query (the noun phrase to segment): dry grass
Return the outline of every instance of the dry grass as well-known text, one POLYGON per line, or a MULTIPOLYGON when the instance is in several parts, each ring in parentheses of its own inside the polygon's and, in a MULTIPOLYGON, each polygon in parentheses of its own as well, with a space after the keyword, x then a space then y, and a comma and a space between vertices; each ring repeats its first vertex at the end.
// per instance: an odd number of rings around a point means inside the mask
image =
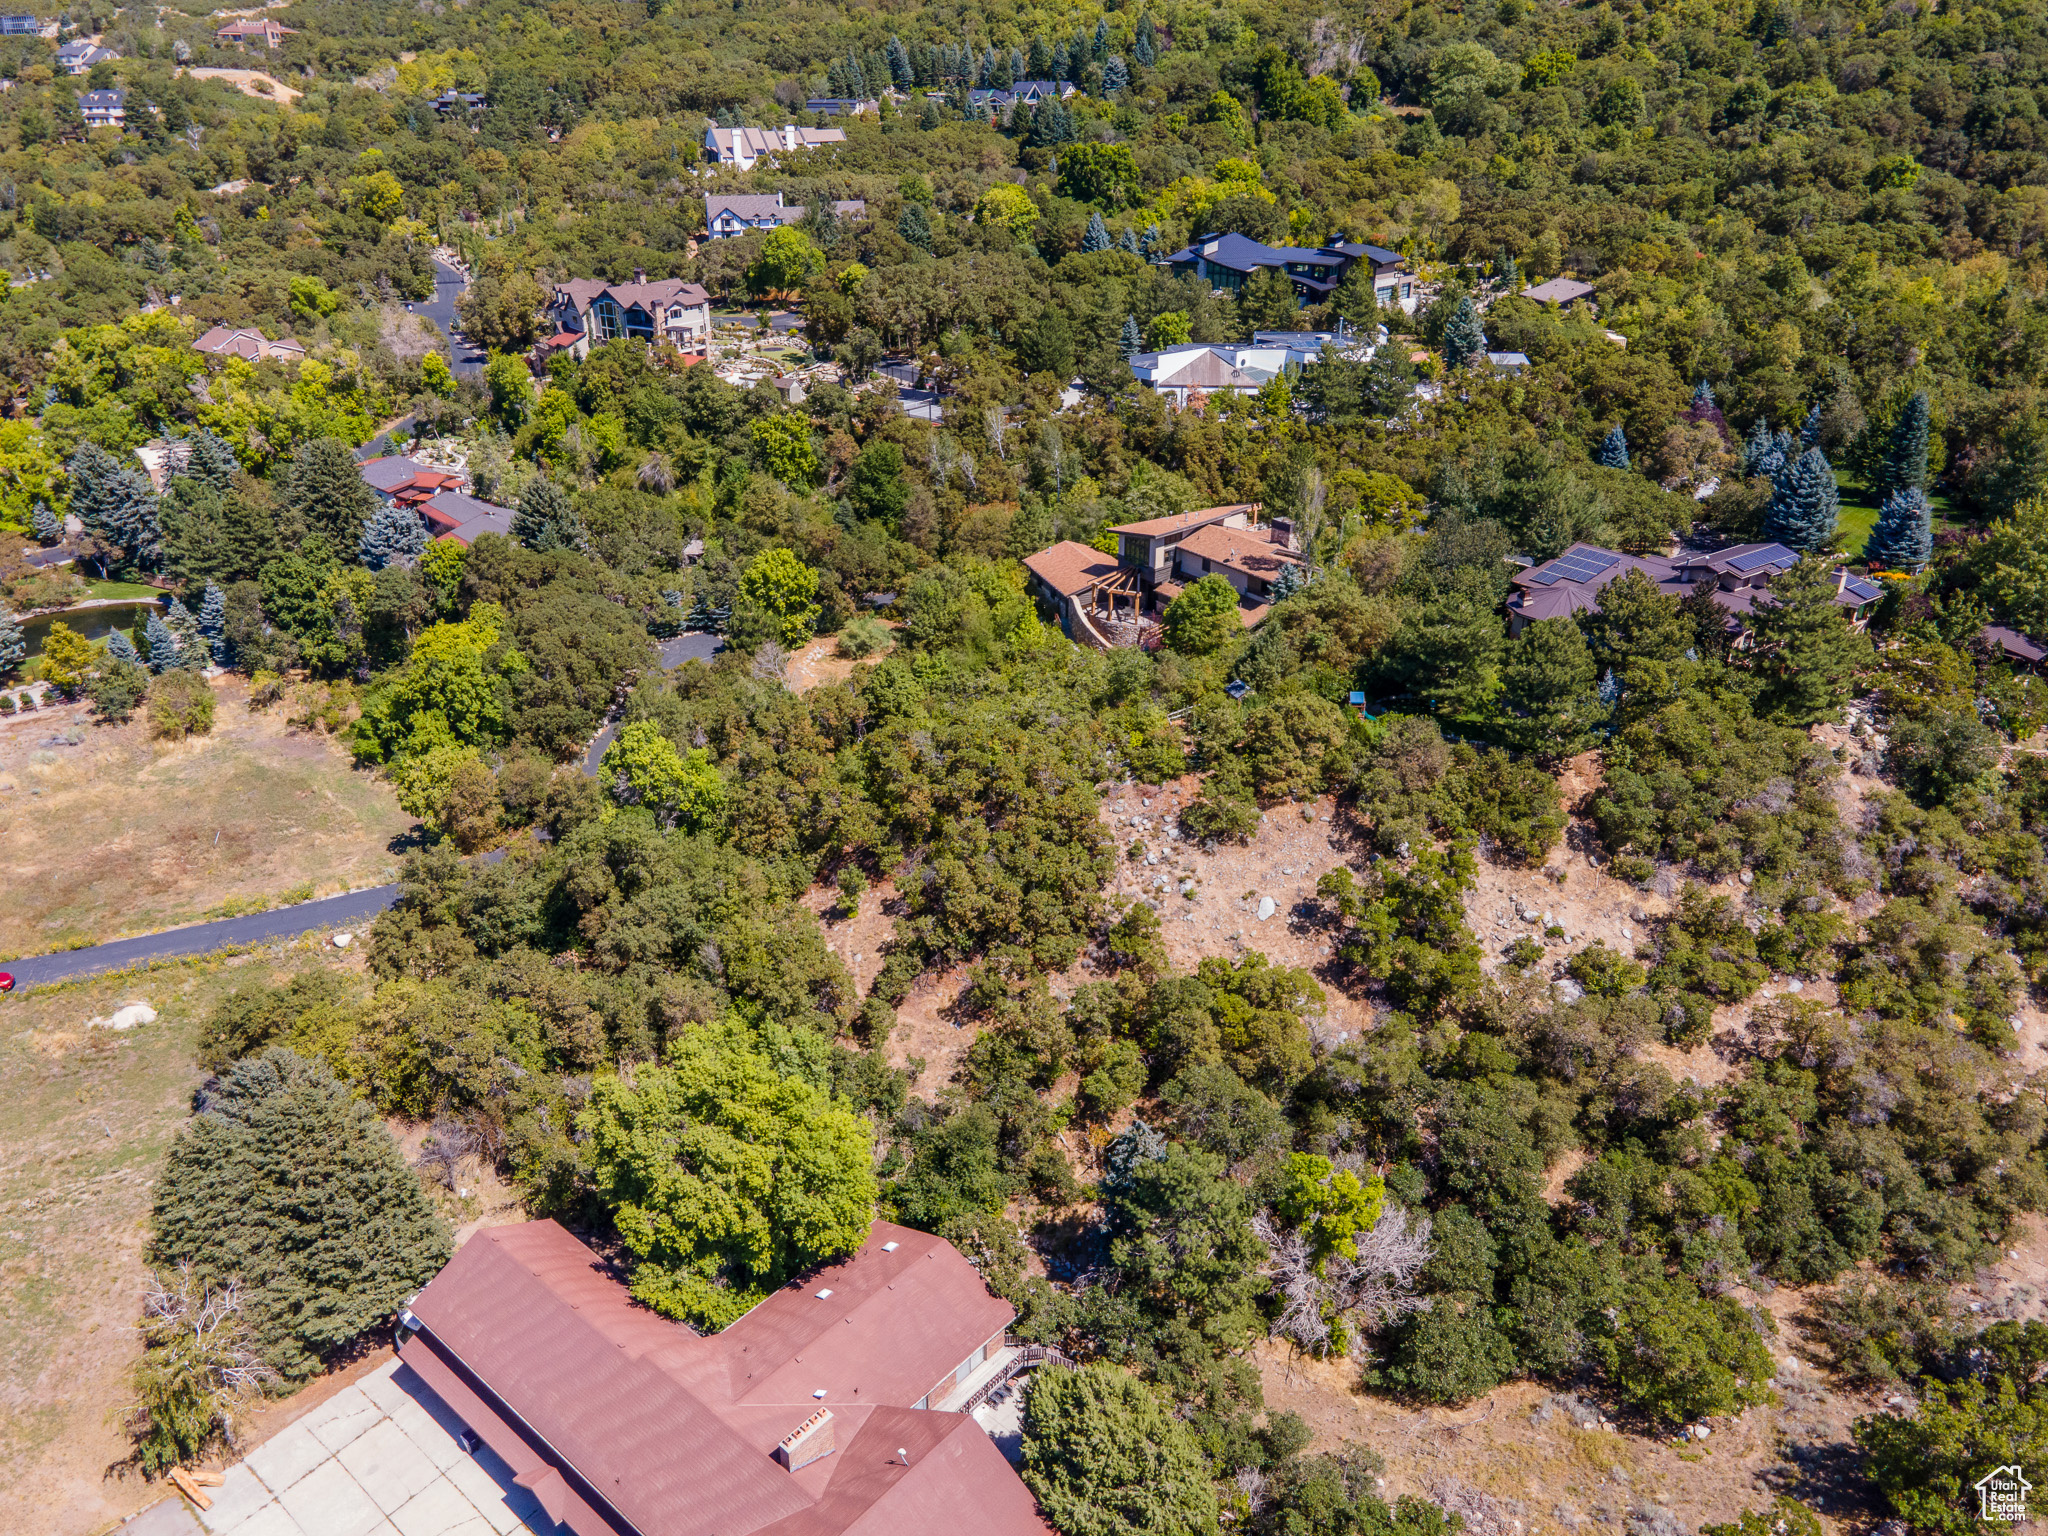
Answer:
POLYGON ((345 747, 329 737, 290 730, 280 709, 249 711, 243 680, 227 677, 216 684, 217 716, 213 734, 175 745, 152 741, 141 719, 121 727, 91 725, 83 708, 44 710, 0 724, 0 954, 36 954, 261 907, 290 892, 300 898, 384 882, 396 874, 396 845, 415 829, 388 786, 351 766, 345 747), (75 746, 52 743, 71 733, 81 737, 75 746))

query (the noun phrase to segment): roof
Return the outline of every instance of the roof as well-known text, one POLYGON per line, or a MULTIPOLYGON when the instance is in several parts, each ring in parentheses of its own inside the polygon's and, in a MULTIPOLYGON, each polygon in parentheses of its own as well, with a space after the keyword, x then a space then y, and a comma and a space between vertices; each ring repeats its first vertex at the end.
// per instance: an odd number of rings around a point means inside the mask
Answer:
POLYGON ((1012 1317, 950 1243, 878 1222, 858 1254, 772 1296, 717 1337, 704 1338, 635 1304, 595 1254, 551 1221, 487 1229, 468 1241, 408 1309, 421 1328, 400 1353, 511 1466, 517 1480, 577 1536, 832 1536, 841 1533, 935 1536, 969 1528, 1002 1536, 1046 1536, 1030 1495, 983 1431, 966 1415, 911 1409, 900 1385, 924 1354, 964 1359, 975 1345, 962 1342, 992 1317, 994 1333, 1012 1317), (830 1413, 832 1453, 788 1471, 774 1459, 775 1448, 822 1408, 830 1413), (737 1360, 768 1363, 744 1395, 734 1391, 737 1360), (812 1393, 829 1377, 823 1404, 812 1393))
POLYGON ((1576 279, 1556 278, 1541 284, 1525 288, 1520 296, 1545 303, 1569 304, 1583 298, 1591 297, 1595 291, 1593 285, 1576 279))
POLYGON ((1518 591, 1510 599, 1510 605, 1528 620, 1560 617, 1597 608, 1597 592, 1632 569, 1662 587, 1680 582, 1674 563, 1659 556, 1630 556, 1579 541, 1550 561, 1512 573, 1511 582, 1518 591))
POLYGON ((103 89, 85 92, 78 99, 80 107, 84 111, 121 109, 125 101, 125 89, 103 89))
POLYGON ((1702 565, 1718 574, 1727 573, 1746 578, 1777 573, 1798 564, 1798 553, 1780 543, 1770 542, 1730 546, 1703 556, 1686 558, 1681 562, 1688 566, 1702 565))
POLYGON ((1529 364, 1530 360, 1526 354, 1518 351, 1490 351, 1486 355, 1490 364, 1497 367, 1509 369, 1526 368, 1529 364))
POLYGON ((671 279, 626 283, 609 283, 602 279, 572 279, 556 285, 556 293, 569 297, 579 314, 599 297, 608 295, 623 307, 638 307, 649 311, 675 303, 697 308, 709 302, 709 293, 702 285, 678 279, 671 279))
POLYGON ((1980 633, 1983 639, 2009 656, 2033 664, 2048 658, 2048 650, 2014 629, 2001 625, 1986 625, 1980 633))
POLYGON ((804 207, 784 205, 780 194, 756 195, 706 193, 705 197, 707 227, 722 212, 731 212, 736 219, 747 222, 766 220, 777 222, 791 222, 804 216, 804 207))
POLYGON ((1205 349, 1190 358, 1171 374, 1155 375, 1149 382, 1153 388, 1248 391, 1258 389, 1266 380, 1242 369, 1214 349, 1205 349))
POLYGON ((374 488, 381 491, 393 491, 412 482, 418 476, 443 473, 428 465, 404 455, 388 455, 363 462, 360 467, 362 478, 374 488))
POLYGON ((1261 503, 1219 505, 1113 527, 1110 531, 1152 537, 1179 532, 1186 532, 1221 521, 1234 514, 1252 515, 1258 511, 1261 503))
POLYGON ((1094 583, 1114 575, 1122 568, 1115 558, 1085 544, 1067 540, 1025 558, 1024 563, 1030 572, 1054 591, 1069 597, 1088 590, 1094 583))
POLYGON ((466 545, 485 532, 509 534, 513 510, 483 501, 458 490, 442 490, 417 504, 417 510, 436 534, 451 533, 466 545))
POLYGON ((1234 528, 1213 524, 1199 529, 1181 541, 1179 548, 1183 552, 1250 577, 1270 582, 1288 567, 1304 564, 1298 556, 1271 541, 1262 529, 1234 528))

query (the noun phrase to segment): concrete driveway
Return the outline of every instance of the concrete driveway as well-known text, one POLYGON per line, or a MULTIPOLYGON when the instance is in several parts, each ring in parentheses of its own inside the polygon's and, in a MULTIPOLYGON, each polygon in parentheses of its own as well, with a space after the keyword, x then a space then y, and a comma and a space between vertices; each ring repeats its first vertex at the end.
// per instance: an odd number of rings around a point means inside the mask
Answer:
POLYGON ((559 1530, 488 1447, 464 1451, 461 1422, 409 1368, 394 1360, 283 1430, 226 1471, 224 1485, 210 1491, 212 1509, 200 1513, 175 1492, 119 1528, 122 1536, 513 1536, 517 1533, 552 1536, 559 1530))

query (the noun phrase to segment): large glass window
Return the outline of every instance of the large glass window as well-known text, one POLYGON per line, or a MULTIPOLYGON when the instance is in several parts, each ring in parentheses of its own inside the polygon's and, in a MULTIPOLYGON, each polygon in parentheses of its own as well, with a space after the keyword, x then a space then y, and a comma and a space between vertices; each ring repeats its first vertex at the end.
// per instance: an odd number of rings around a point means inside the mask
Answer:
POLYGON ((601 342, 620 338, 624 333, 617 304, 607 297, 598 299, 592 306, 592 327, 595 338, 601 342))

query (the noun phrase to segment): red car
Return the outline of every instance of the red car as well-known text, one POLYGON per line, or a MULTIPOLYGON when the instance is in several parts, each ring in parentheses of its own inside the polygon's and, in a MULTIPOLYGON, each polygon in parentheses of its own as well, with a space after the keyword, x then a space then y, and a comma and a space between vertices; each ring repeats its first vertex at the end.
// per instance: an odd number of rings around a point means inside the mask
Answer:
POLYGON ((14 987, 16 978, 10 973, 0 972, 0 993, 10 992, 14 987))

